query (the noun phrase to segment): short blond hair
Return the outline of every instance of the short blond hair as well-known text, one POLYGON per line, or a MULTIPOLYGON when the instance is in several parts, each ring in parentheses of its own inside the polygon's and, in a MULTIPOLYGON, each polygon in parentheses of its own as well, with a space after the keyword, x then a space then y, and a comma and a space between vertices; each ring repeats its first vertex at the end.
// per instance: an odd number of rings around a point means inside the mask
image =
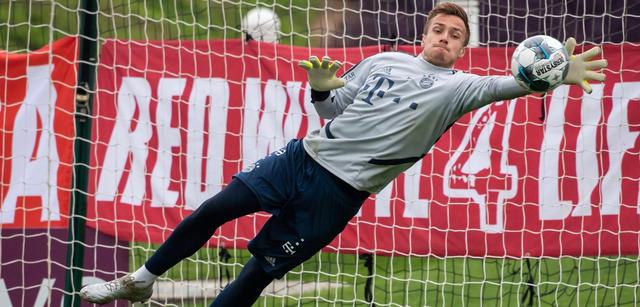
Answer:
POLYGON ((422 33, 427 33, 430 25, 431 20, 436 16, 440 14, 451 15, 456 16, 462 19, 464 23, 466 30, 464 45, 465 46, 469 43, 470 35, 470 31, 467 13, 462 7, 454 3, 446 2, 437 4, 428 14, 427 19, 422 33))

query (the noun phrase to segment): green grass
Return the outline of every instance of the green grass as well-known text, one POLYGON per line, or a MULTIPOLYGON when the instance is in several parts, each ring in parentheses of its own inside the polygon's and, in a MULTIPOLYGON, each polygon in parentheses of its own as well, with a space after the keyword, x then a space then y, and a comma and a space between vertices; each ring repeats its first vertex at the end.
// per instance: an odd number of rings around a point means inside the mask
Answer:
MULTIPOLYGON (((486 258, 477 259, 462 257, 441 258, 433 257, 373 256, 373 275, 370 279, 372 290, 372 301, 377 306, 604 306, 620 306, 631 305, 640 300, 639 283, 640 266, 637 257, 618 257, 542 259, 527 259, 523 260, 486 258)), ((284 279, 291 282, 315 282, 320 281, 344 284, 344 286, 327 290, 319 289, 299 295, 280 297, 263 297, 253 306, 313 306, 317 305, 366 306, 365 285, 370 273, 359 255, 320 253, 287 274, 284 279)), ((241 266, 250 256, 246 250, 229 250, 231 257, 227 263, 218 261, 218 249, 203 249, 171 270, 164 276, 176 280, 215 280, 227 271, 232 277, 239 273, 241 266)), ((137 268, 155 247, 136 245, 131 255, 131 268, 137 268)), ((209 302, 193 301, 175 303, 180 306, 207 306, 209 302)))
MULTIPOLYGON (((225 0, 167 0, 141 1, 119 0, 99 0, 97 20, 98 24, 98 36, 101 41, 110 38, 141 41, 150 40, 173 40, 178 39, 197 40, 241 38, 240 27, 242 16, 257 5, 273 9, 278 15, 281 22, 281 34, 280 43, 291 45, 308 46, 310 42, 310 32, 315 25, 314 21, 324 9, 325 1, 293 0, 245 0, 241 2, 225 0)), ((79 34, 80 0, 54 0, 30 1, 0 0, 0 49, 21 52, 37 49, 62 37, 79 34)))

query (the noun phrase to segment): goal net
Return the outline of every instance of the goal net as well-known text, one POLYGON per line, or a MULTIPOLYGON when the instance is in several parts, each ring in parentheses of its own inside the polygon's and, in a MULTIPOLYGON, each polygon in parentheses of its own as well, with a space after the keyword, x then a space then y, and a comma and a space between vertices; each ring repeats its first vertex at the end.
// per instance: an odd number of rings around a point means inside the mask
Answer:
MULTIPOLYGON (((326 123, 312 107, 306 73, 296 65, 299 59, 327 55, 346 64, 339 75, 366 57, 382 52, 403 52, 419 56, 426 14, 438 1, 252 0, 95 1, 96 9, 87 9, 87 1, 0 1, 0 258, 0 306, 59 306, 75 287, 71 272, 81 271, 81 285, 116 278, 138 268, 163 242, 181 220, 227 184, 232 176, 257 160, 326 123), (83 234, 69 225, 80 221, 87 224, 83 234), (84 255, 78 263, 68 255, 84 255)), ((470 14, 471 44, 454 68, 481 75, 509 75, 511 53, 520 40, 542 33, 562 41, 574 36, 580 44, 577 53, 599 44, 609 65, 606 82, 593 85, 593 92, 585 95, 579 87, 562 86, 550 93, 494 103, 461 117, 440 139, 427 155, 376 195, 372 195, 342 233, 322 251, 269 286, 255 306, 322 305, 430 306, 485 305, 573 305, 618 306, 635 304, 639 299, 640 175, 640 3, 625 0, 560 2, 543 0, 512 1, 456 0, 470 14)), ((205 247, 167 272, 156 282, 150 305, 205 306, 238 274, 250 256, 246 246, 270 216, 262 211, 222 225, 205 247)), ((424 76, 425 91, 435 82, 424 76)), ((282 246, 294 250, 293 241, 282 246)), ((110 306, 127 306, 122 300, 110 306)))

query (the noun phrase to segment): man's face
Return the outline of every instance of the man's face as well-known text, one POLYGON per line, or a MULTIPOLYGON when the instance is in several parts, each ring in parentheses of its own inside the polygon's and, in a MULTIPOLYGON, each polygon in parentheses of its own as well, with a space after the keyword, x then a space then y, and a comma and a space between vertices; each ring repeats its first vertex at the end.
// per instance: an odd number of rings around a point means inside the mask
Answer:
POLYGON ((456 60, 464 55, 464 44, 466 36, 466 30, 463 20, 457 16, 444 14, 439 14, 431 19, 427 32, 422 37, 422 41, 421 45, 423 49, 423 54, 424 59, 434 65, 447 68, 452 68, 456 60))

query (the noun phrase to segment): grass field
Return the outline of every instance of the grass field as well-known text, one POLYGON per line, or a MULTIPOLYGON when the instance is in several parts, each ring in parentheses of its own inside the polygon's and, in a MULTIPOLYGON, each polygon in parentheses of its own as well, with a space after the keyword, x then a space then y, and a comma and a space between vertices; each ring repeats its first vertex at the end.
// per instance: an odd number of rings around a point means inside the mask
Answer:
MULTIPOLYGON (((365 265, 366 259, 359 255, 320 253, 286 275, 283 280, 292 284, 322 282, 338 283, 343 286, 327 290, 319 288, 301 294, 263 297, 253 306, 369 306, 364 290, 368 279, 372 288, 370 302, 380 306, 635 306, 640 299, 639 284, 640 267, 637 257, 619 257, 540 259, 528 259, 522 260, 489 258, 474 259, 466 257, 439 258, 435 257, 371 256, 373 276, 365 265)), ((171 270, 163 277, 175 280, 216 280, 227 273, 233 278, 250 255, 246 250, 229 250, 230 256, 228 262, 219 262, 218 249, 203 249, 171 270)), ((136 245, 131 254, 131 268, 137 268, 154 248, 136 245)), ((178 306, 208 306, 209 300, 195 299, 171 302, 178 306)))
MULTIPOLYGON (((140 40, 158 40, 181 39, 193 40, 202 39, 228 39, 241 37, 240 27, 242 16, 258 4, 272 9, 280 16, 281 28, 280 43, 307 47, 310 43, 310 33, 314 18, 325 9, 325 1, 293 0, 275 0, 271 1, 251 0, 236 1, 220 0, 170 0, 148 1, 113 0, 98 0, 99 13, 97 19, 100 39, 110 38, 140 40)), ((57 0, 55 1, 0 1, 0 21, 0 49, 15 51, 35 50, 62 37, 78 34, 79 0, 57 0)))

